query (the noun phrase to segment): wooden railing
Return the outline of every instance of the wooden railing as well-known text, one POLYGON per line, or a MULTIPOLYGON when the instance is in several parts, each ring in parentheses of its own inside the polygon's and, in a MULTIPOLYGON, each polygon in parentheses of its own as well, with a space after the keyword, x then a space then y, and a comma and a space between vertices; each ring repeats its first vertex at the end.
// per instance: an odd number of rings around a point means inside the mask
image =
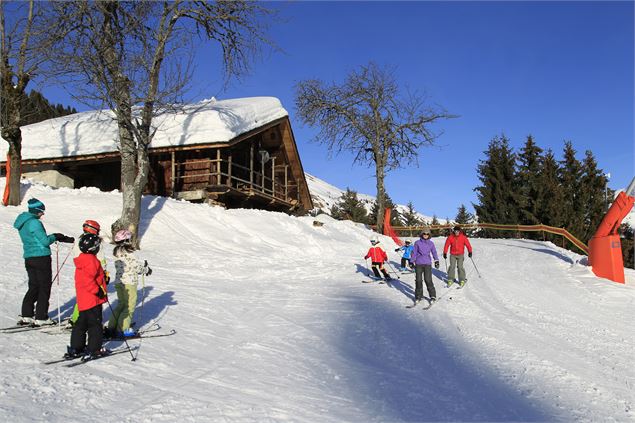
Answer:
POLYGON ((216 186, 224 186, 246 192, 254 192, 289 203, 299 202, 299 190, 294 180, 289 178, 289 165, 275 166, 275 157, 271 159, 271 165, 261 166, 260 172, 255 170, 254 166, 247 167, 232 161, 231 157, 227 160, 219 158, 195 160, 184 162, 174 163, 172 173, 172 185, 175 191, 179 191, 208 188, 216 186), (204 165, 197 169, 183 169, 185 166, 204 165), (281 173, 285 174, 276 176, 276 172, 281 173))

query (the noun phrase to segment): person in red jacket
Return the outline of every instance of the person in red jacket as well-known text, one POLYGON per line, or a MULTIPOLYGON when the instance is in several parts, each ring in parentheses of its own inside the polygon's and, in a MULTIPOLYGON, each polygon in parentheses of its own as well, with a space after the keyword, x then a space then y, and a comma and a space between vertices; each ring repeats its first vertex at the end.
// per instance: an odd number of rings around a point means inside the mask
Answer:
POLYGON ((448 287, 452 285, 455 281, 455 270, 458 266, 458 282, 461 287, 466 284, 466 274, 463 263, 464 263, 464 251, 467 247, 469 257, 472 257, 472 247, 467 237, 461 230, 460 226, 455 226, 452 232, 446 240, 443 252, 443 258, 447 259, 448 248, 450 251, 450 265, 448 269, 448 287))
POLYGON ((372 247, 369 249, 367 254, 364 258, 366 259, 371 258, 372 266, 372 270, 376 278, 382 279, 381 271, 386 281, 391 279, 389 275, 385 269, 383 264, 388 258, 386 252, 378 245, 379 241, 377 237, 373 237, 371 240, 372 247))
POLYGON ((98 357, 103 353, 102 348, 103 331, 102 318, 102 304, 107 301, 106 287, 107 281, 101 263, 95 256, 99 250, 101 241, 98 235, 89 233, 83 233, 78 242, 81 253, 74 260, 76 268, 75 273, 75 283, 77 303, 79 311, 79 316, 72 330, 70 343, 71 343, 64 358, 75 358, 83 356, 83 360, 93 359, 98 357), (88 343, 86 346, 86 338, 88 334, 88 343))

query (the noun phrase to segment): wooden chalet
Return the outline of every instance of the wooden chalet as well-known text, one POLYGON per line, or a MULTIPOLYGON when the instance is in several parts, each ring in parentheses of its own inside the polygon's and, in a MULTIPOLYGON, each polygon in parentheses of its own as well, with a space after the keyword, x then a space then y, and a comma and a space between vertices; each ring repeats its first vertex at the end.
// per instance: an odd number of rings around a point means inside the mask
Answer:
MULTIPOLYGON (((150 174, 145 193, 192 201, 223 205, 229 208, 255 208, 301 214, 313 208, 312 202, 288 116, 277 99, 264 97, 221 101, 209 100, 203 105, 198 104, 171 116, 167 115, 158 120, 158 128, 149 150, 150 174)), ((74 188, 90 186, 107 191, 120 188, 120 157, 116 143, 116 124, 111 116, 90 117, 84 112, 23 127, 23 149, 22 172, 55 171, 72 179, 74 188), (33 146, 39 142, 46 144, 38 148, 33 146), (55 138, 63 145, 55 145, 55 138)), ((1 170, 4 175, 6 162, 0 162, 1 170)))

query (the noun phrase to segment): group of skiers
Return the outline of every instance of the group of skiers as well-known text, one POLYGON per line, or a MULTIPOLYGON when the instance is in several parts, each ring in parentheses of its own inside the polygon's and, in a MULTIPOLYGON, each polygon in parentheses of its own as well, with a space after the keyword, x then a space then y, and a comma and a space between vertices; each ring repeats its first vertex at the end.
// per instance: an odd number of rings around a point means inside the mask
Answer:
POLYGON ((75 245, 75 238, 58 233, 48 235, 41 220, 45 212, 45 206, 40 200, 33 198, 28 201, 28 211, 20 214, 13 225, 18 231, 23 245, 24 259, 28 277, 28 289, 23 300, 18 325, 44 326, 57 324, 48 316, 49 300, 53 281, 52 274, 51 245, 56 242, 74 243, 74 250, 76 304, 69 323, 72 327, 70 343, 64 358, 84 357, 84 360, 97 358, 105 351, 102 346, 104 336, 111 338, 136 336, 131 326, 137 299, 138 275, 150 275, 152 271, 146 261, 142 262, 135 257, 131 232, 125 229, 119 230, 114 236, 115 246, 113 253, 116 272, 115 281, 118 303, 106 328, 102 322, 102 305, 108 302, 107 289, 110 279, 106 264, 99 223, 93 220, 86 220, 82 227, 83 231, 75 245))
MULTIPOLYGON (((434 303, 436 299, 436 291, 432 279, 432 265, 439 270, 439 259, 435 245, 431 240, 431 232, 429 228, 423 228, 419 238, 412 246, 410 241, 406 240, 404 246, 395 249, 396 252, 402 251, 400 271, 405 271, 409 268, 415 270, 415 304, 423 300, 423 281, 426 285, 430 303, 434 303)), ((446 283, 448 287, 456 282, 462 287, 466 282, 466 274, 464 266, 464 254, 466 247, 468 251, 468 257, 472 257, 473 250, 468 238, 458 224, 452 230, 445 242, 443 252, 443 259, 447 260, 449 251, 450 255, 449 259, 450 264, 447 270, 447 276, 446 283), (458 280, 454 278, 458 268, 458 280)), ((376 236, 370 239, 372 246, 364 258, 371 258, 373 275, 377 278, 391 279, 389 274, 383 266, 388 259, 387 253, 379 246, 379 240, 376 236)))

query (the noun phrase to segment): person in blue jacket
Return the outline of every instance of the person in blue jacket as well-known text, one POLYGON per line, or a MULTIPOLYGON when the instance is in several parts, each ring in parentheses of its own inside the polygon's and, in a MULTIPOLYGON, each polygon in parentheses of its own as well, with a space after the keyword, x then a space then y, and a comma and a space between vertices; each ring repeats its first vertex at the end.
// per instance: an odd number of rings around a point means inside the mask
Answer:
POLYGON ((400 271, 405 271, 409 268, 412 268, 413 266, 410 260, 412 252, 414 248, 411 244, 411 240, 406 240, 405 245, 395 249, 395 252, 403 251, 401 262, 400 271))
POLYGON ((74 243, 74 238, 58 233, 48 235, 40 219, 45 214, 45 206, 40 200, 33 198, 28 201, 28 212, 21 213, 14 222, 14 228, 18 230, 23 246, 25 265, 28 277, 28 289, 23 300, 18 325, 48 325, 56 323, 48 316, 49 300, 52 283, 51 252, 50 245, 57 241, 62 242, 74 243))
POLYGON ((426 228, 422 232, 419 240, 415 242, 414 248, 412 253, 411 260, 415 266, 415 279, 416 283, 415 294, 415 303, 419 302, 423 299, 422 274, 427 288, 431 304, 436 301, 436 291, 432 279, 432 257, 434 260, 434 265, 437 270, 439 267, 439 260, 435 245, 430 239, 431 235, 430 229, 426 228))

